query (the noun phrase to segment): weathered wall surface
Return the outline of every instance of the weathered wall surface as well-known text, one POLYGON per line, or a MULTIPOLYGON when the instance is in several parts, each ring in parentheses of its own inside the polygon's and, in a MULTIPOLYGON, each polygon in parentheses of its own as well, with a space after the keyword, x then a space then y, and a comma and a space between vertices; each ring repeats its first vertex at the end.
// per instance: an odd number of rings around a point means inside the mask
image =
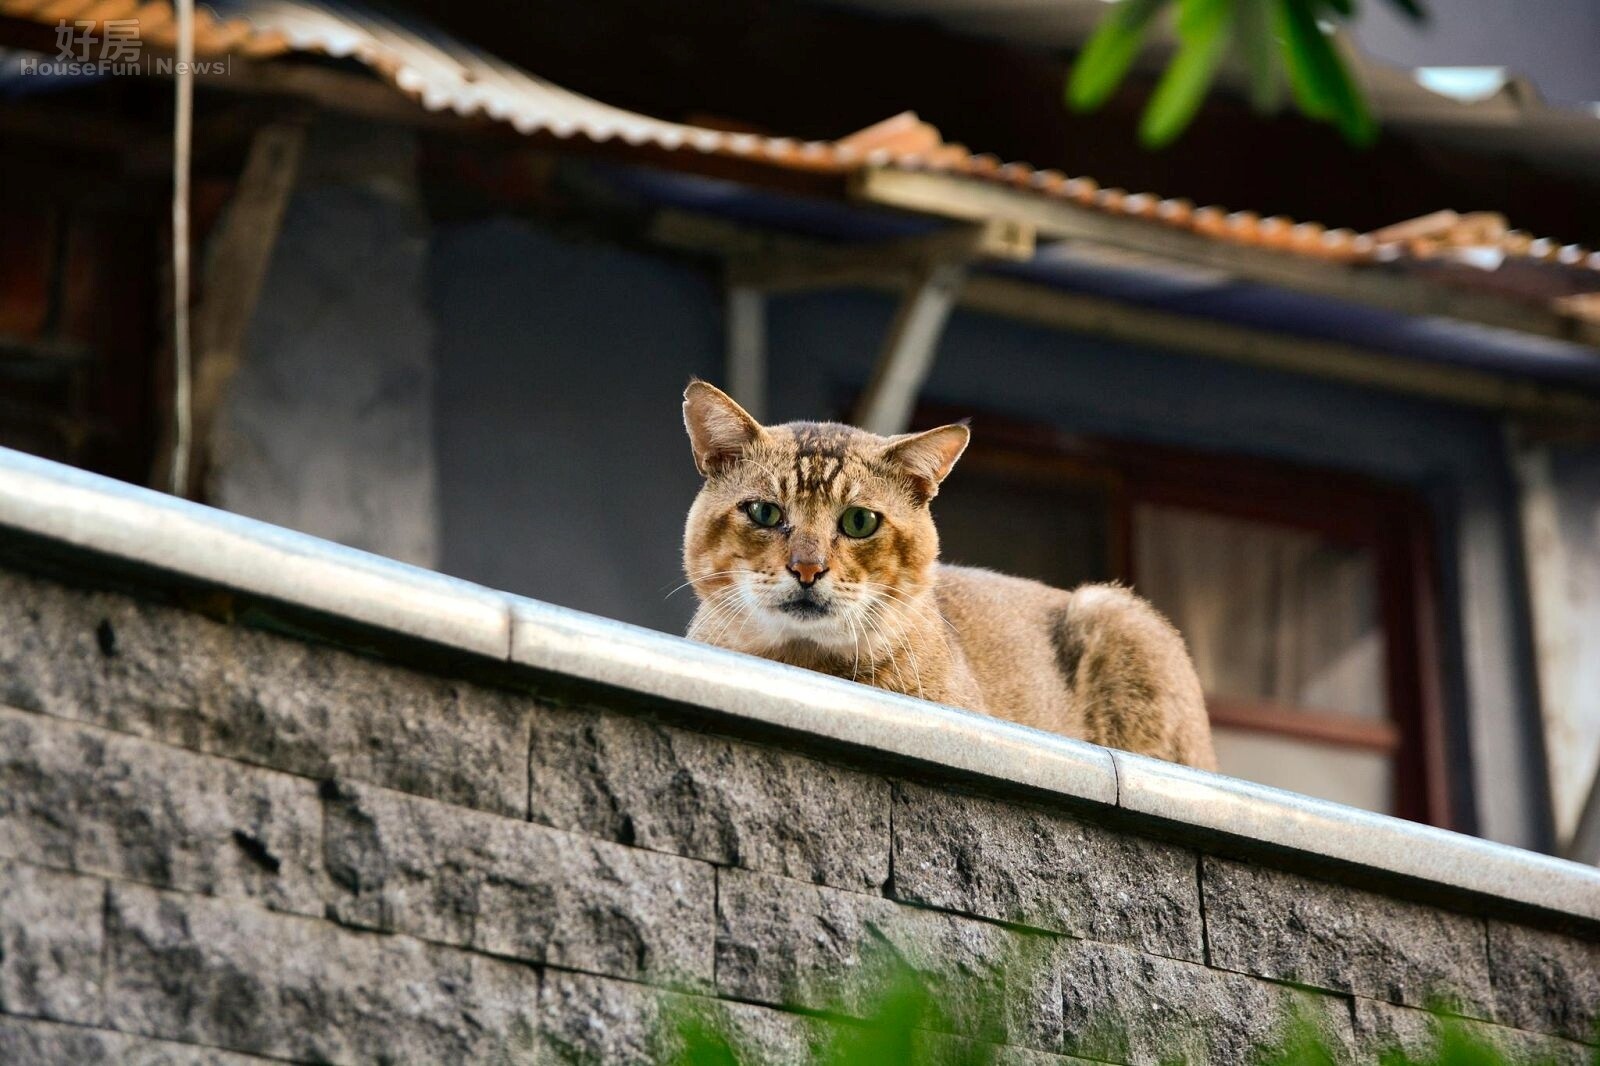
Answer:
POLYGON ((151 603, 0 571, 0 1063, 454 1062, 653 1062, 655 1023, 665 1002, 695 1004, 726 1017, 774 1062, 802 1062, 807 1048, 863 1006, 855 981, 881 938, 916 964, 959 969, 1006 999, 1005 1062, 1038 1065, 1078 1057, 1137 1064, 1182 1049, 1199 1062, 1238 1064, 1291 1004, 1301 1005, 1359 1062, 1387 1039, 1426 1041, 1430 998, 1448 988, 1473 1027, 1508 1048, 1586 1064, 1600 1006, 1600 941, 1442 909, 1133 834, 1080 811, 1051 810, 654 721, 612 694, 596 706, 429 673, 151 603), (993 977, 1019 951, 1045 960, 1038 981, 1002 986, 993 977), (1126 1027, 1119 1041, 1104 1038, 1107 1018, 1126 1027))
POLYGON ((208 496, 224 508, 426 567, 439 562, 437 482, 432 438, 434 418, 433 326, 424 299, 427 229, 415 180, 414 139, 333 120, 313 126, 299 185, 289 206, 247 340, 245 358, 222 413, 208 496))

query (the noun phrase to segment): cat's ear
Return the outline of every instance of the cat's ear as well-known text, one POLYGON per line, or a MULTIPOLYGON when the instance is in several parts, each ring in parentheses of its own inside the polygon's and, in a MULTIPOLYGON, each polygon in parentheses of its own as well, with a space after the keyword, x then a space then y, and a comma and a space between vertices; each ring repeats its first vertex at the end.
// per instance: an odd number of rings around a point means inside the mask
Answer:
POLYGON ((729 396, 706 382, 696 379, 691 381, 684 394, 683 417, 690 440, 696 467, 703 476, 709 477, 725 468, 740 457, 746 447, 766 437, 765 429, 729 396))
POLYGON ((884 453, 885 458, 898 466, 912 481, 924 501, 930 499, 937 494, 939 484, 949 473, 968 445, 971 431, 964 422, 944 426, 923 432, 892 437, 884 453))

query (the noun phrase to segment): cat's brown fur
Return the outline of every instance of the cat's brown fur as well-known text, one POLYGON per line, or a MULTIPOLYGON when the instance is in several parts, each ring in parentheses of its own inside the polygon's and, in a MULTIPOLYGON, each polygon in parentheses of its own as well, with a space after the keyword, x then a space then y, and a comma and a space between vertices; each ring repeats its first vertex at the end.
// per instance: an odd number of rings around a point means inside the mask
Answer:
POLYGON ((701 603, 688 632, 696 639, 1118 748, 1211 769, 1216 764, 1200 685, 1179 633, 1145 601, 1117 585, 1088 585, 1069 592, 1017 577, 938 563, 938 538, 928 504, 966 446, 969 432, 962 424, 889 439, 833 423, 796 423, 763 428, 725 394, 697 380, 685 392, 684 415, 697 467, 706 479, 687 519, 684 568, 701 603), (855 505, 882 515, 877 531, 859 540, 843 535, 840 514, 855 505), (745 508, 764 501, 781 507, 782 521, 770 529, 757 524, 745 508))

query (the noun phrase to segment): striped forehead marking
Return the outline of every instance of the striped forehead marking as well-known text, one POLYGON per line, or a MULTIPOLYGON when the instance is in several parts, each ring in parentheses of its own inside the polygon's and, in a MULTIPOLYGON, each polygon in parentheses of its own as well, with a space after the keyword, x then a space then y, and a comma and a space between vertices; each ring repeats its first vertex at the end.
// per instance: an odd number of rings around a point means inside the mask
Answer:
POLYGON ((793 466, 793 474, 797 492, 827 494, 832 492, 844 470, 853 434, 844 427, 825 425, 812 425, 799 428, 794 431, 795 456, 793 466))

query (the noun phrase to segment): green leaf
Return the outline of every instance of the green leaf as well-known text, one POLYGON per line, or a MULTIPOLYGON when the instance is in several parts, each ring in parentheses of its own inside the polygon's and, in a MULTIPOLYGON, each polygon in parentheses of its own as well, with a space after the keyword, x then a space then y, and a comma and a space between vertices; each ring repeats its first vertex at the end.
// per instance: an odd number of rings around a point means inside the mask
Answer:
MULTIPOLYGON (((1306 49, 1299 46, 1291 16, 1298 6, 1298 0, 1275 0, 1275 11, 1278 33, 1282 40, 1291 93, 1300 109, 1311 118, 1330 119, 1335 107, 1324 83, 1316 76, 1316 64, 1308 59, 1306 49)), ((1313 25, 1312 32, 1320 37, 1320 31, 1313 25)))
POLYGON ((1279 84, 1276 61, 1277 47, 1271 24, 1271 0, 1235 0, 1235 31, 1249 77, 1251 105, 1257 112, 1266 113, 1275 110, 1279 101, 1279 84))
POLYGON ((1291 89, 1302 110, 1310 116, 1332 122, 1352 145, 1369 145, 1376 136, 1376 128, 1362 96, 1356 87, 1342 59, 1317 24, 1309 0, 1278 0, 1279 30, 1286 44, 1291 89))
MULTIPOLYGON (((1040 988, 1040 979, 1054 974, 1050 945, 1025 946, 980 981, 958 969, 925 973, 914 969, 889 946, 868 944, 862 972, 864 1001, 856 1022, 828 1022, 821 1025, 822 1042, 803 1060, 813 1066, 995 1066, 1006 1031, 1007 1003, 1012 992, 1040 988), (942 1003, 952 999, 960 1001, 962 1023, 956 1026, 942 1003)), ((1555 1066, 1551 1060, 1506 1054, 1484 1032, 1482 1026, 1450 1016, 1448 1001, 1439 1000, 1427 1007, 1432 1035, 1422 1051, 1409 1051, 1393 1043, 1378 1050, 1377 1061, 1385 1066, 1555 1066)), ((763 1060, 736 1051, 726 1013, 676 997, 663 1001, 658 1037, 668 1037, 678 1049, 664 1058, 670 1066, 759 1066, 763 1060)), ((1243 1066, 1334 1066, 1346 1060, 1326 1031, 1323 1014, 1303 1003, 1283 1011, 1270 1038, 1236 1057, 1243 1066)), ((1075 1043, 1080 1052, 1090 1048, 1107 1061, 1128 1061, 1128 1016, 1118 1011, 1093 1015, 1075 1043)), ((1163 1066, 1181 1066, 1189 1057, 1172 1044, 1153 1049, 1163 1066)), ((1123 1011, 1148 1011, 1150 1005, 1131 1001, 1123 1011)))
MULTIPOLYGON (((1213 0, 1179 0, 1175 26, 1180 42, 1201 31, 1212 19, 1219 5, 1213 0)), ((1232 0, 1227 0, 1222 6, 1231 8, 1232 0)))
POLYGON ((692 1016, 684 1016, 675 1020, 677 1050, 671 1061, 671 1066, 740 1066, 740 1058, 725 1035, 705 1019, 692 1016))
POLYGON ((1213 78, 1218 62, 1227 48, 1233 13, 1233 0, 1183 0, 1178 26, 1180 47, 1164 73, 1141 121, 1140 138, 1147 147, 1161 147, 1171 142, 1185 129, 1198 109, 1213 78))
POLYGON ((1347 19, 1354 15, 1354 5, 1353 0, 1321 0, 1324 4, 1335 11, 1340 16, 1347 19))
POLYGON ((919 1032, 935 1009, 924 977, 895 956, 880 948, 877 959, 889 961, 889 965, 880 970, 882 982, 870 1012, 861 1026, 841 1028, 817 1058, 818 1066, 865 1066, 870 1063, 885 1066, 919 1066, 919 1032))
POLYGON ((1126 74, 1138 52, 1153 17, 1169 0, 1122 0, 1102 20, 1073 67, 1067 88, 1067 99, 1070 106, 1080 111, 1094 109, 1108 100, 1126 74))

